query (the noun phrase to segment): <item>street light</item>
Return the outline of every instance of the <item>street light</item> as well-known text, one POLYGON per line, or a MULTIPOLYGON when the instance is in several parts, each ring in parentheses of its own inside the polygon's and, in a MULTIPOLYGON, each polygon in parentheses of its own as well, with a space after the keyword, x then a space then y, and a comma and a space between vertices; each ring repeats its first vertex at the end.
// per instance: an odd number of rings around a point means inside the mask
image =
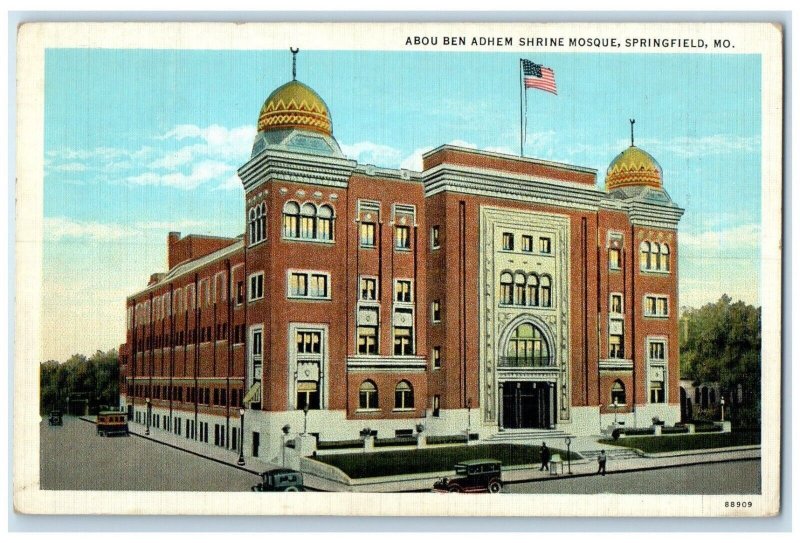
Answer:
POLYGON ((245 411, 243 407, 239 409, 240 419, 240 429, 239 452, 239 457, 237 461, 237 465, 241 466, 245 465, 245 461, 243 453, 244 420, 244 415, 245 411))
POLYGON ((307 435, 307 418, 309 410, 309 406, 310 405, 306 404, 303 409, 304 417, 304 428, 303 435, 307 435))
POLYGON ((472 399, 468 397, 467 402, 468 415, 467 436, 467 441, 469 441, 470 432, 471 424, 471 413, 472 399))
POLYGON ((282 441, 282 466, 284 467, 286 466, 285 459, 286 441, 286 437, 289 433, 291 429, 290 425, 288 423, 282 427, 283 434, 282 441))
POLYGON ((617 419, 618 399, 614 398, 613 402, 614 414, 615 415, 614 420, 614 426, 616 427, 618 423, 617 419))
POLYGON ((566 436, 565 441, 567 448, 568 473, 568 474, 572 475, 571 466, 571 457, 570 452, 571 438, 566 436))
POLYGON ((146 398, 146 430, 145 435, 149 436, 150 434, 151 407, 151 402, 150 397, 146 398))
POLYGON ((725 401, 724 397, 722 397, 720 398, 721 410, 721 421, 724 421, 725 407, 725 401))

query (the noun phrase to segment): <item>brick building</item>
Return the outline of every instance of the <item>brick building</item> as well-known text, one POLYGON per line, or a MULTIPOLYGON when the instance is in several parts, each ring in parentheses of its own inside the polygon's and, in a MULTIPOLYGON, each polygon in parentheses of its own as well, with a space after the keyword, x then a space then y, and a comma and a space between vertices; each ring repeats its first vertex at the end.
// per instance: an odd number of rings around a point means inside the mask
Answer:
POLYGON ((661 168, 652 156, 632 144, 613 160, 600 189, 596 169, 444 145, 424 155, 422 172, 380 168, 346 159, 334 138, 328 106, 313 90, 295 79, 273 91, 262 108, 250 160, 237 171, 244 185, 244 234, 237 238, 168 234, 166 272, 153 274, 147 288, 127 298, 127 338, 121 349, 122 402, 136 424, 149 424, 153 436, 166 432, 236 451, 244 435, 244 454, 273 459, 280 450, 287 423, 295 433, 305 427, 321 441, 355 439, 366 426, 383 438, 411 432, 422 422, 428 435, 478 434, 482 438, 528 430, 594 435, 617 418, 630 426, 647 426, 655 415, 670 424, 680 420, 678 376, 677 224, 683 212, 664 191, 661 168))

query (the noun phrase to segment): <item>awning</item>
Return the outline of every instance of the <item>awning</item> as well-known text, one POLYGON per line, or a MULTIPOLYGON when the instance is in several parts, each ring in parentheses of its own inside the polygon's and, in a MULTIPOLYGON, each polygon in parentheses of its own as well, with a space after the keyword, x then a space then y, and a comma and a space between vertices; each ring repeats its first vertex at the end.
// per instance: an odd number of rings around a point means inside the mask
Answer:
POLYGON ((316 392, 318 388, 316 382, 302 381, 297 381, 297 392, 316 392))
POLYGON ((257 398, 257 401, 260 401, 261 382, 255 382, 251 388, 247 392, 242 401, 243 405, 252 402, 257 398))

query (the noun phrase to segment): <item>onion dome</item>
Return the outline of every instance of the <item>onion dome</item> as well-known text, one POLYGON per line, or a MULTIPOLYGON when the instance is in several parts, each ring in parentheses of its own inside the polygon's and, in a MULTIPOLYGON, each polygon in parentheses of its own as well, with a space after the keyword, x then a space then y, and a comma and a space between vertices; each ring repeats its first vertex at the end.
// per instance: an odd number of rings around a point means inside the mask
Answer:
POLYGON ((257 128, 259 132, 296 129, 311 131, 332 137, 332 126, 328 107, 319 95, 313 89, 295 79, 278 88, 269 95, 260 111, 257 128))
POLYGON ((615 157, 608 168, 605 182, 606 190, 611 191, 619 188, 636 187, 651 187, 662 190, 662 170, 659 164, 650 154, 634 145, 632 145, 615 157))

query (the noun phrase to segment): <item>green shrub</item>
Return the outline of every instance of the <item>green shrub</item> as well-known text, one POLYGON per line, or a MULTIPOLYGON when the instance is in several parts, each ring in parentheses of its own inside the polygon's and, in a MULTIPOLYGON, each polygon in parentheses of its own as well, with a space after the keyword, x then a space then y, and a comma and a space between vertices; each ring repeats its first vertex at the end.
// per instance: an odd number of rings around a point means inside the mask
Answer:
POLYGON ((413 437, 405 437, 383 438, 376 438, 374 441, 374 447, 402 446, 417 445, 417 438, 413 437))
POLYGON ((360 439, 355 439, 353 440, 323 441, 318 442, 317 448, 320 450, 342 449, 355 448, 364 448, 364 440, 360 439))
POLYGON ((426 436, 426 443, 430 445, 451 444, 466 443, 467 439, 466 435, 456 435, 434 436, 426 436))
POLYGON ((662 435, 667 434, 679 434, 688 433, 688 428, 679 426, 672 427, 668 427, 664 426, 661 430, 662 435))

